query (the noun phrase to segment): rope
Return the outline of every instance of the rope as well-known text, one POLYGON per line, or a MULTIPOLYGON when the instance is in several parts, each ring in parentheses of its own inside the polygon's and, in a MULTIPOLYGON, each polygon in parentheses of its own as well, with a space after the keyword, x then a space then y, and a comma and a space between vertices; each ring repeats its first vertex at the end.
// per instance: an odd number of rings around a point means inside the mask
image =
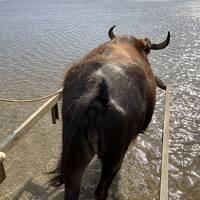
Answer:
POLYGON ((0 101, 3 102, 12 102, 23 103, 27 103, 31 102, 40 101, 54 96, 62 92, 62 89, 58 90, 58 91, 45 96, 33 99, 28 100, 30 99, 21 99, 23 100, 19 99, 10 99, 0 98, 0 101))

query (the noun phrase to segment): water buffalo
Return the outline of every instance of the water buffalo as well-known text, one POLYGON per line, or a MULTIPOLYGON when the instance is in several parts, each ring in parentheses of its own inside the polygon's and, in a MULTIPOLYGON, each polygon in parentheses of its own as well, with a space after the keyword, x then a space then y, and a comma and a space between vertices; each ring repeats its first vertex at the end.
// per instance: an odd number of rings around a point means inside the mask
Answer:
POLYGON ((101 159, 102 168, 100 181, 95 192, 96 200, 106 200, 110 184, 120 168, 123 159, 126 151, 131 141, 136 138, 139 133, 144 132, 151 120, 155 105, 156 85, 164 89, 166 89, 162 81, 154 75, 147 57, 151 50, 157 50, 165 48, 169 44, 170 38, 169 31, 166 40, 159 44, 152 44, 148 38, 138 39, 136 37, 127 35, 119 36, 115 36, 113 32, 114 26, 110 28, 109 33, 111 40, 101 45, 93 50, 82 59, 69 68, 66 75, 64 83, 62 110, 63 127, 62 128, 62 152, 57 174, 51 181, 58 186, 64 183, 65 189, 65 200, 77 200, 79 195, 81 178, 85 169, 95 154, 101 159))

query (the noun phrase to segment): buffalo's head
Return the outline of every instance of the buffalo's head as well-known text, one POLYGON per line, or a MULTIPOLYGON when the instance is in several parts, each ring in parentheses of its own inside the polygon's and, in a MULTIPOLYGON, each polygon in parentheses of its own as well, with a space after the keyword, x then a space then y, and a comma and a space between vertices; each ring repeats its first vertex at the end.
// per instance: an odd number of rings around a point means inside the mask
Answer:
MULTIPOLYGON (((141 50, 145 52, 145 54, 147 54, 151 51, 149 50, 158 50, 163 49, 168 46, 168 45, 170 41, 170 32, 168 32, 167 38, 162 42, 158 44, 151 43, 150 38, 138 39, 132 36, 121 37, 121 39, 119 36, 119 40, 130 43, 132 43, 136 48, 141 50)), ((113 29, 117 26, 115 25, 109 29, 108 34, 111 40, 114 40, 118 38, 113 32, 113 29)))

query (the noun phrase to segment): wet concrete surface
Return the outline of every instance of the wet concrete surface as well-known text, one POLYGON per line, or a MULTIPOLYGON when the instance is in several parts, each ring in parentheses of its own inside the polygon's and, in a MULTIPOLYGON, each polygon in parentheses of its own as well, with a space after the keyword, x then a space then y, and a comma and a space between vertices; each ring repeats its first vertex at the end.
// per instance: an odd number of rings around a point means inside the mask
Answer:
POLYGON ((45 173, 56 165, 57 159, 59 156, 59 141, 61 137, 60 122, 56 125, 52 125, 51 122, 50 114, 47 114, 37 125, 21 138, 15 144, 7 153, 7 158, 4 163, 5 168, 7 177, 5 181, 0 185, 0 199, 2 200, 19 199, 23 200, 28 199, 61 199, 62 193, 62 188, 57 190, 54 189, 48 186, 48 181, 50 176, 45 173), (45 128, 42 128, 44 123, 49 123, 49 126, 45 128))

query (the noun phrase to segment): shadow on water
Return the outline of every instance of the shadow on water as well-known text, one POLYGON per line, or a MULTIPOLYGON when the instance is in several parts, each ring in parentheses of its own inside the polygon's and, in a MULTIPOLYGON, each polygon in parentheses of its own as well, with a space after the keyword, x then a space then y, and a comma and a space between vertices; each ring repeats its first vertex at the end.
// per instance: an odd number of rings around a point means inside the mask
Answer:
MULTIPOLYGON (((62 186, 59 188, 54 188, 49 186, 48 182, 47 181, 44 185, 38 183, 33 179, 31 177, 17 193, 14 197, 13 200, 21 200, 26 199, 39 200, 37 199, 44 200, 60 200, 64 198, 64 189, 62 186)), ((85 172, 82 179, 82 183, 80 195, 80 199, 95 200, 95 196, 94 194, 95 188, 96 188, 99 181, 101 170, 100 160, 94 159, 88 167, 85 172)), ((116 196, 118 189, 119 173, 115 178, 112 185, 111 186, 109 191, 109 195, 108 199, 111 200, 119 200, 121 199, 116 197, 116 196)))

